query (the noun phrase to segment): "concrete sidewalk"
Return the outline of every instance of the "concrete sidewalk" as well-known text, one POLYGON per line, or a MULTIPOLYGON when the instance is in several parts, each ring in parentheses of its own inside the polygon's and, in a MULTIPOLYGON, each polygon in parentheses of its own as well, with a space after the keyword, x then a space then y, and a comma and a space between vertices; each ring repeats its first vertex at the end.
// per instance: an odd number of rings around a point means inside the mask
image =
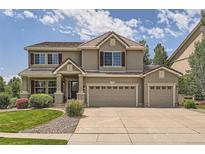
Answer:
POLYGON ((26 138, 41 139, 56 139, 65 140, 69 140, 72 134, 44 134, 28 133, 0 133, 0 137, 15 138, 26 138))

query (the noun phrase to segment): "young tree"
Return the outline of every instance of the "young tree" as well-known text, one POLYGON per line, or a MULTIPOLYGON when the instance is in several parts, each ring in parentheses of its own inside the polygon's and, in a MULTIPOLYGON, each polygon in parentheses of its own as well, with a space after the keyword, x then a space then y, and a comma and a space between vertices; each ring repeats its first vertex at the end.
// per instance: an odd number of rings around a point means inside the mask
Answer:
POLYGON ((205 38, 203 38, 202 41, 199 42, 195 44, 195 52, 191 55, 189 60, 189 64, 191 68, 191 73, 193 76, 196 82, 197 87, 196 87, 198 92, 199 90, 201 93, 201 95, 204 95, 205 91, 205 38))
POLYGON ((9 81, 8 86, 10 87, 11 91, 13 97, 20 97, 21 83, 21 79, 17 77, 14 77, 9 81))
POLYGON ((146 47, 146 49, 143 59, 145 65, 147 65, 151 64, 152 60, 150 58, 149 52, 149 48, 148 43, 147 45, 145 40, 142 40, 138 42, 145 47, 146 47))
POLYGON ((4 92, 5 90, 5 86, 6 84, 2 76, 0 76, 0 92, 4 92))
POLYGON ((154 56, 153 63, 157 65, 167 65, 167 57, 168 59, 167 52, 165 50, 164 46, 160 43, 158 43, 154 50, 154 54, 155 52, 154 56))

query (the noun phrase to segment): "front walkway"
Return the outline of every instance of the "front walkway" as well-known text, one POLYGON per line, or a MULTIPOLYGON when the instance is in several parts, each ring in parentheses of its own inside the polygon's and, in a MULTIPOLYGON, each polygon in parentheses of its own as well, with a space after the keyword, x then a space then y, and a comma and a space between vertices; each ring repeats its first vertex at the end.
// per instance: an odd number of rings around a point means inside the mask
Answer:
POLYGON ((72 134, 42 134, 26 133, 0 133, 0 137, 16 138, 26 138, 41 139, 54 139, 65 140, 69 140, 72 134))

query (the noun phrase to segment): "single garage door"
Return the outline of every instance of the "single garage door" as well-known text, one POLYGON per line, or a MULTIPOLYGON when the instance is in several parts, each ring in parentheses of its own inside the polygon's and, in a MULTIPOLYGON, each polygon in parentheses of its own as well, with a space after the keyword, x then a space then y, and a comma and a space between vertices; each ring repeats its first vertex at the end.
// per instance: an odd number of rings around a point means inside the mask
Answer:
POLYGON ((136 105, 136 86, 91 86, 87 87, 89 88, 88 100, 89 106, 94 107, 135 107, 136 105))
POLYGON ((166 107, 168 108, 173 107, 173 86, 150 86, 150 107, 166 107))

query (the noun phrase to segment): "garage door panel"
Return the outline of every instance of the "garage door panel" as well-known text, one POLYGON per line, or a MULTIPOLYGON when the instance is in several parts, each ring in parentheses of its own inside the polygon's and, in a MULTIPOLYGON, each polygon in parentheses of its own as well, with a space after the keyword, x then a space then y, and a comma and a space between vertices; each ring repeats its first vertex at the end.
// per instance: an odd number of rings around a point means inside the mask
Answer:
POLYGON ((164 108, 162 107, 168 108, 173 107, 173 90, 172 88, 174 87, 167 86, 169 87, 165 86, 155 86, 154 89, 151 89, 150 87, 150 106, 153 107, 159 107, 164 108))
POLYGON ((124 107, 129 106, 127 107, 132 107, 136 106, 136 88, 126 87, 120 86, 122 87, 109 87, 111 86, 105 87, 96 88, 97 86, 93 88, 90 88, 89 91, 89 105, 95 107, 124 107))

